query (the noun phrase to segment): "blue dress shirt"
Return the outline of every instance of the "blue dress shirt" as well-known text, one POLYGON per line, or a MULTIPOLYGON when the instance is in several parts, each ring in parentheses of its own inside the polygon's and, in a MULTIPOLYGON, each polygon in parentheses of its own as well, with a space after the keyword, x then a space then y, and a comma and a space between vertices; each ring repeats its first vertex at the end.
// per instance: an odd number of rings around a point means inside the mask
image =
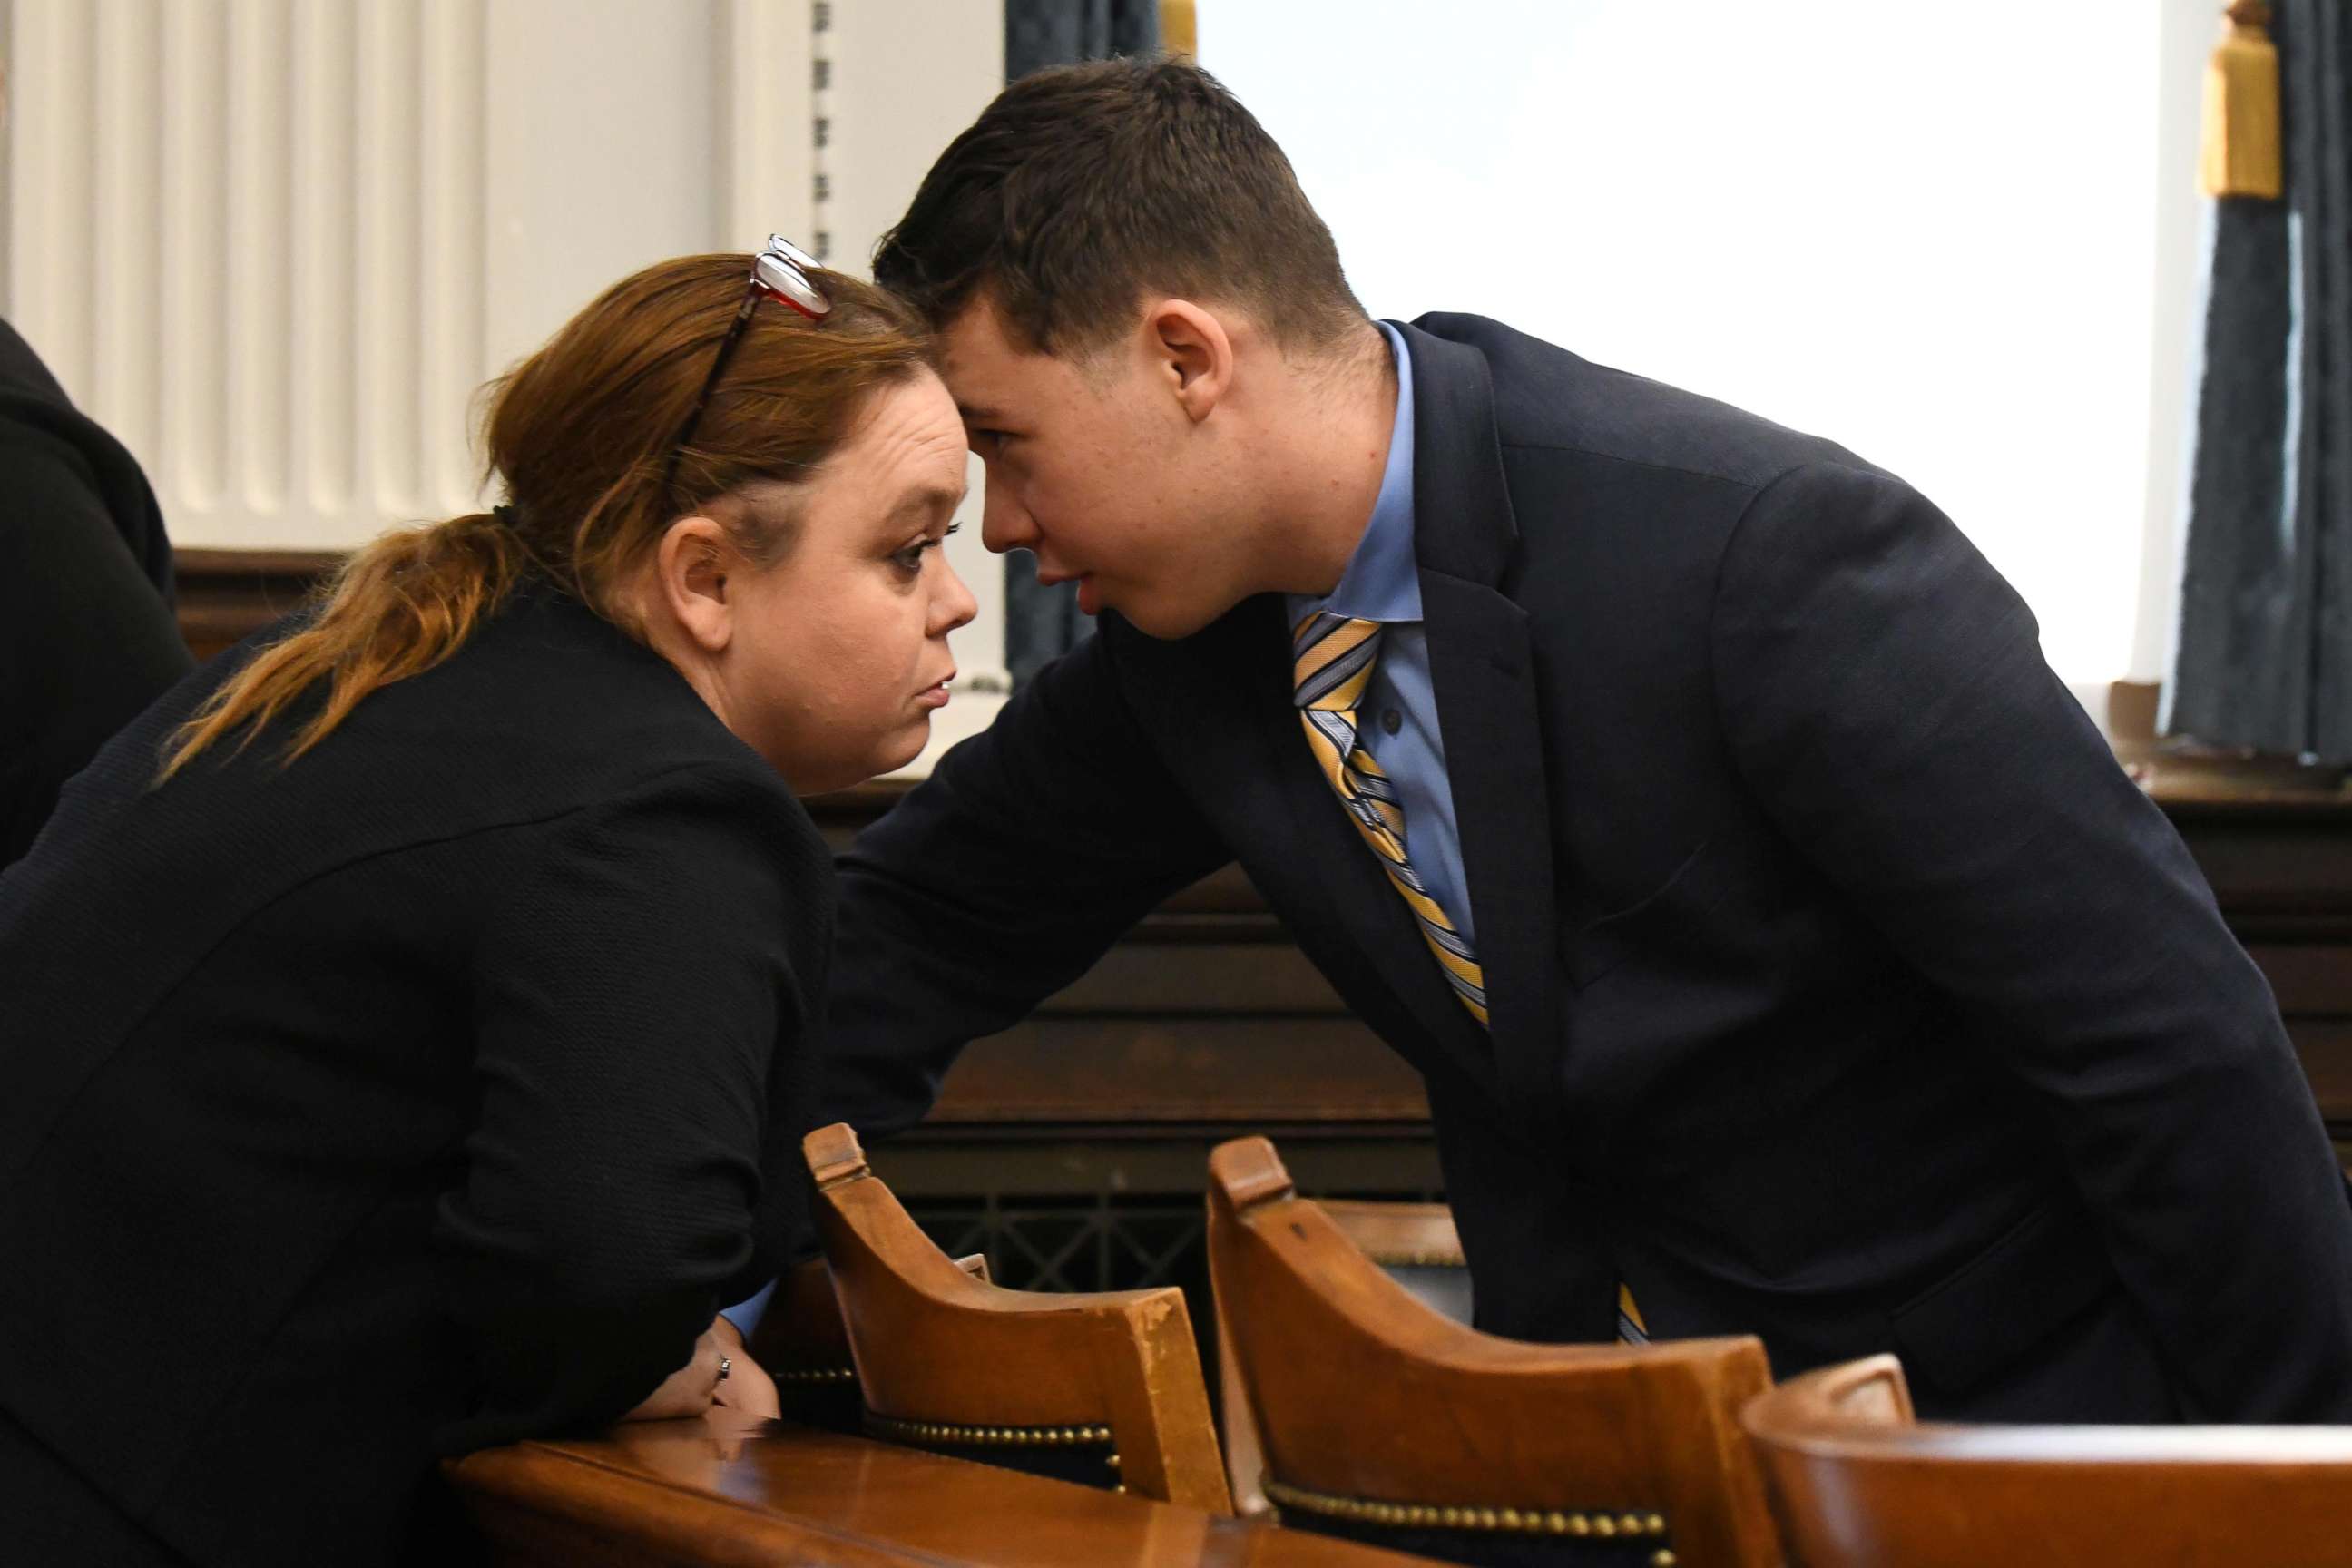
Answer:
POLYGON ((1296 595, 1286 596, 1291 626, 1316 610, 1383 624, 1379 657, 1359 708, 1359 740, 1395 786, 1403 803, 1407 855, 1419 876, 1465 940, 1475 941, 1422 616, 1415 542, 1412 374, 1410 352, 1397 329, 1381 321, 1394 357, 1399 391, 1385 468, 1369 523, 1336 588, 1321 600, 1296 595))
POLYGON ((764 1315, 776 1287, 776 1281, 772 1281, 745 1301, 722 1309, 720 1315, 732 1322, 747 1342, 752 1337, 764 1315))

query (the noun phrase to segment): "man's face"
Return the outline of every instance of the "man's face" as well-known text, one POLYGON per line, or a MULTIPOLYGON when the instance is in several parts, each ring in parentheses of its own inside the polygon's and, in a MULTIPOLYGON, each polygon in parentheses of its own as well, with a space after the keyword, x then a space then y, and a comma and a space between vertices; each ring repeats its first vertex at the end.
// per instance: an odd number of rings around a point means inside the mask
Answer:
POLYGON ((983 540, 992 552, 1025 548, 1034 552, 1043 582, 1076 581, 1081 609, 1090 616, 1110 607, 1150 636, 1172 639, 1200 630, 1245 595, 1245 564, 1234 548, 1226 500, 1200 424, 1187 415, 1177 395, 1181 378, 1139 331, 1080 361, 1031 352, 1011 342, 992 302, 983 295, 944 330, 944 377, 962 416, 970 446, 986 465, 983 540))

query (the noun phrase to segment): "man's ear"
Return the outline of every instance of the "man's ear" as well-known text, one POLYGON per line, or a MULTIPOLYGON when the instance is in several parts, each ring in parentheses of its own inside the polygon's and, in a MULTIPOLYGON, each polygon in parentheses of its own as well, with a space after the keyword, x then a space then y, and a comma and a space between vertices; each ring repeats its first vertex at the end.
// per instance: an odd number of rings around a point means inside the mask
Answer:
POLYGON ((722 525, 705 516, 688 515, 673 521, 662 537, 656 557, 656 591, 675 621, 704 653, 714 655, 723 652, 732 640, 732 614, 729 578, 736 559, 732 542, 722 525))
POLYGON ((1231 390, 1234 373, 1234 349, 1223 325, 1213 313, 1188 300, 1170 299, 1151 307, 1145 320, 1147 347, 1161 377, 1193 423, 1205 419, 1231 390))

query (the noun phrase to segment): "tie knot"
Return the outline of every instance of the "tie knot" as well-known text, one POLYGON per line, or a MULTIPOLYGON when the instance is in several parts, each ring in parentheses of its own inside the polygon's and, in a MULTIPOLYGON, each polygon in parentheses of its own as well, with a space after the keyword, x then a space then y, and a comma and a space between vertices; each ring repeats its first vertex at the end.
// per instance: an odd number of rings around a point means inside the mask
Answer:
POLYGON ((1381 624, 1318 612, 1303 620, 1294 633, 1294 701, 1298 707, 1315 710, 1352 711, 1356 707, 1376 660, 1381 624))

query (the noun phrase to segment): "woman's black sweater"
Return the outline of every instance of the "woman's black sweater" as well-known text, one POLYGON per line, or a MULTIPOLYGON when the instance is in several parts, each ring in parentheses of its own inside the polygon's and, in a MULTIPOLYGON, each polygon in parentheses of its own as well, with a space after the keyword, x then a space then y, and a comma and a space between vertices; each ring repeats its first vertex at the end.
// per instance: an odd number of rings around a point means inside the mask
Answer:
POLYGON ((161 745, 238 654, 189 678, 115 739, 65 792, 49 834, 0 880, 0 1414, 176 1553, 210 1564, 415 1560, 434 1458, 536 1434, 590 1429, 626 1411, 685 1361, 718 1306, 756 1289, 805 1206, 796 1140, 814 1107, 813 1023, 821 1006, 834 905, 827 848, 780 778, 730 733, 672 668, 582 607, 529 587, 443 667, 371 694, 317 750, 282 767, 283 722, 239 753, 220 746, 153 790, 161 745))

